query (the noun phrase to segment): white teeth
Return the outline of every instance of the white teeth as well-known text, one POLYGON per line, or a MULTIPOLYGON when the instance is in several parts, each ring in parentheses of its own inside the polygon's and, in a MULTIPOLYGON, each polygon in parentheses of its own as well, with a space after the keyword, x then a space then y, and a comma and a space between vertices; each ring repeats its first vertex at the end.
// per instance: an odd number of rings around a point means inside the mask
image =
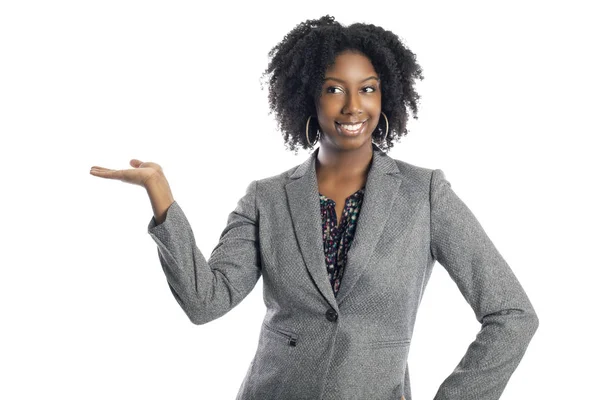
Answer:
POLYGON ((356 124, 340 124, 340 126, 341 126, 348 131, 355 132, 359 130, 363 123, 360 123, 356 124))

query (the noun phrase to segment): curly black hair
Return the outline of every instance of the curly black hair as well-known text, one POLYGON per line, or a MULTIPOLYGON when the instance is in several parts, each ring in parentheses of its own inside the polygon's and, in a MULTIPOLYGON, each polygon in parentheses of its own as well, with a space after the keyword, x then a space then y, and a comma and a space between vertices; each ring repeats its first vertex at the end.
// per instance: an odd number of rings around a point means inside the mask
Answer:
MULTIPOLYGON (((394 33, 372 24, 355 23, 346 27, 337 22, 334 17, 327 15, 319 19, 307 20, 299 24, 284 37, 282 41, 270 50, 268 67, 262 75, 262 79, 268 78, 270 116, 274 111, 279 130, 282 131, 287 148, 297 154, 299 145, 305 149, 312 149, 306 138, 306 121, 310 115, 316 115, 316 102, 321 94, 321 89, 327 68, 333 64, 337 55, 345 50, 356 51, 363 54, 369 58, 380 78, 382 95, 382 110, 388 118, 389 130, 385 142, 381 143, 385 133, 385 121, 383 117, 372 136, 381 149, 387 152, 393 147, 393 141, 407 134, 408 106, 412 112, 413 117, 417 119, 419 95, 413 88, 415 79, 423 79, 422 71, 414 53, 410 51, 394 33)), ((317 122, 315 118, 311 118, 311 125, 317 122)))

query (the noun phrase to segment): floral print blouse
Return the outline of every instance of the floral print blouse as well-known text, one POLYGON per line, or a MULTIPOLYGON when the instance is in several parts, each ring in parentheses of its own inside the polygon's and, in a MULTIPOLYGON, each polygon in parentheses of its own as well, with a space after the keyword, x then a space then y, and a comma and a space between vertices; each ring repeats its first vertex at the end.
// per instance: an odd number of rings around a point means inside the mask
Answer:
POLYGON ((354 236, 365 190, 365 186, 346 198, 339 228, 337 225, 337 218, 335 208, 335 201, 319 193, 321 209, 323 240, 327 271, 334 294, 337 297, 346 264, 347 254, 354 236))

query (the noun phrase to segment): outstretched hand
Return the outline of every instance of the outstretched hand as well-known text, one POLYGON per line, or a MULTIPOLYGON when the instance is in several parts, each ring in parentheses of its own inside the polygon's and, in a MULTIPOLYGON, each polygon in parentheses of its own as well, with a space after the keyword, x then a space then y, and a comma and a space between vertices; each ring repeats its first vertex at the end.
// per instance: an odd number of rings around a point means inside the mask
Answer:
POLYGON ((90 171, 90 174, 100 177, 110 179, 116 179, 128 183, 147 187, 146 185, 153 180, 164 177, 162 169, 160 165, 152 162, 143 162, 136 159, 131 159, 130 164, 134 169, 129 169, 115 170, 97 166, 93 166, 90 171))

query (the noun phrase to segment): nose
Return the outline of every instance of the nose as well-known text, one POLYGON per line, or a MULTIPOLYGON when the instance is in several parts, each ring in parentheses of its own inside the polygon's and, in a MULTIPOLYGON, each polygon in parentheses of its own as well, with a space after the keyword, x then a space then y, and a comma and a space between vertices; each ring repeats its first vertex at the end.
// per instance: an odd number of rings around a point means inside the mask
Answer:
POLYGON ((360 114, 363 112, 362 111, 359 94, 355 93, 349 93, 346 99, 342 113, 355 114, 360 114))

